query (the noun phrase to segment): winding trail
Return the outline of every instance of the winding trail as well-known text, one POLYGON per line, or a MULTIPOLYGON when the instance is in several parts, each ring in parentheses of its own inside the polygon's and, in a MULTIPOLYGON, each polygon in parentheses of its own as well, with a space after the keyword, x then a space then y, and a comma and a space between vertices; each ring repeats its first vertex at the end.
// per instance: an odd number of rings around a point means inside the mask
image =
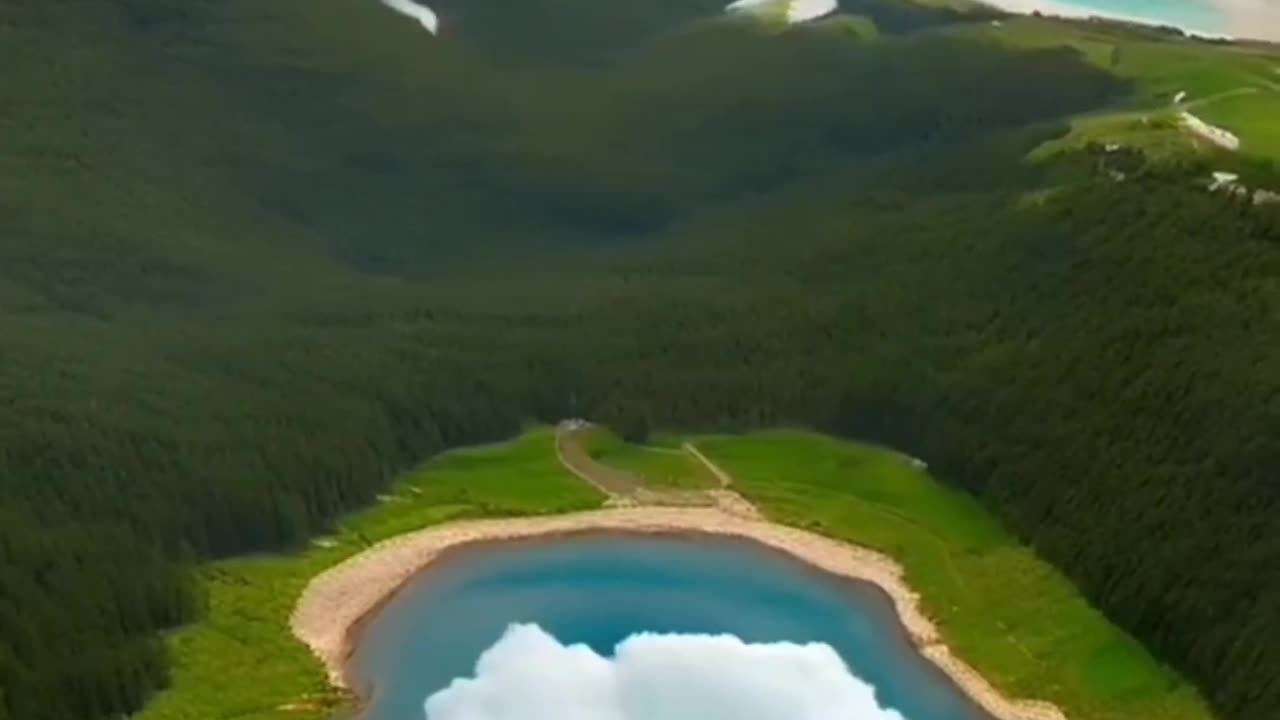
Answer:
POLYGON ((720 484, 720 489, 729 489, 733 483, 731 476, 703 454, 695 445, 690 442, 685 442, 682 446, 683 451, 691 455, 703 464, 716 478, 720 484))
POLYGON ((557 457, 560 463, 573 474, 602 492, 608 499, 606 504, 610 506, 628 506, 637 504, 636 495, 643 486, 643 479, 630 473, 604 465, 591 457, 578 441, 579 434, 590 426, 579 426, 567 427, 563 424, 557 428, 555 436, 555 445, 557 457))
POLYGON ((1255 86, 1245 86, 1222 92, 1211 95, 1173 104, 1176 109, 1186 110, 1214 103, 1215 102, 1237 96, 1251 94, 1256 94, 1263 91, 1263 89, 1255 86))
POLYGON ((579 441, 580 433, 588 432, 592 427, 587 424, 563 424, 557 428, 555 441, 557 457, 565 468, 606 495, 606 507, 714 507, 734 516, 757 519, 763 516, 751 503, 731 488, 732 478, 690 443, 684 443, 681 448, 669 452, 689 455, 703 464, 719 483, 719 487, 711 490, 656 490, 647 486, 644 477, 600 463, 584 450, 579 441))

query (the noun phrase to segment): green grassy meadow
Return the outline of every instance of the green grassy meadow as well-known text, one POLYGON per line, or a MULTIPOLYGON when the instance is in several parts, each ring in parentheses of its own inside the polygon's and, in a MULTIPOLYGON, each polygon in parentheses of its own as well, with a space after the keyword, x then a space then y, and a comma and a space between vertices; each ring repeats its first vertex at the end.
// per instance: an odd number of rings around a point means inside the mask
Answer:
POLYGON ((1280 91, 1277 92, 1235 96, 1214 102, 1197 111, 1198 115, 1208 122, 1222 127, 1231 128, 1242 137, 1244 151, 1280 159, 1280 91))
POLYGON ((323 720, 344 712, 348 699, 329 688, 322 665, 292 636, 288 623, 295 602, 311 577, 385 538, 455 519, 554 513, 593 508, 603 501, 599 494, 560 466, 553 451, 552 430, 541 428, 529 431, 510 443, 450 452, 401 477, 377 505, 344 519, 332 535, 315 540, 309 548, 292 554, 238 559, 208 565, 202 574, 209 604, 203 621, 172 634, 168 641, 174 664, 173 687, 157 696, 135 720, 323 720))
POLYGON ((679 442, 663 441, 641 446, 627 443, 611 431, 598 427, 583 435, 583 447, 591 457, 601 463, 640 476, 651 489, 699 490, 717 488, 719 483, 713 474, 698 460, 681 449, 679 442))
MULTIPOLYGON (((697 447, 734 477, 738 489, 775 520, 880 550, 898 559, 950 646, 1003 690, 1018 696, 1048 699, 1058 703, 1073 720, 1207 720, 1212 717, 1193 690, 1087 605, 1066 579, 1007 534, 971 497, 943 486, 895 452, 809 433, 782 431, 741 436, 698 437, 697 447)), ((558 465, 551 429, 536 428, 508 443, 448 453, 401 478, 377 505, 343 520, 332 534, 293 554, 239 559, 212 564, 203 571, 209 606, 204 620, 169 637, 175 670, 173 686, 154 700, 136 720, 324 720, 350 711, 350 698, 329 688, 319 662, 292 636, 287 623, 294 604, 310 578, 384 538, 460 518, 556 513, 599 506, 601 496, 558 465)), ((644 447, 627 444, 607 430, 588 433, 587 448, 601 461, 686 488, 707 482, 711 475, 670 436, 644 447)))
POLYGON ((897 453, 808 433, 772 432, 738 437, 721 436, 697 440, 698 448, 734 478, 737 489, 773 519, 883 551, 903 564, 909 584, 920 593, 925 610, 937 622, 949 645, 998 687, 1016 696, 1046 699, 1058 703, 1072 720, 1203 720, 1213 717, 1194 689, 1156 661, 1138 644, 1090 607, 1062 575, 1009 535, 972 497, 941 485, 897 453))
MULTIPOLYGON (((1280 134, 1277 110, 1280 106, 1280 51, 1267 52, 1255 47, 1206 42, 1202 40, 1139 32, 1118 26, 1022 16, 996 25, 969 25, 947 30, 968 37, 976 37, 1022 48, 1072 47, 1092 64, 1133 82, 1135 93, 1111 111, 1074 118, 1071 136, 1054 144, 1060 148, 1075 147, 1089 141, 1125 143, 1162 154, 1175 150, 1169 141, 1181 134, 1164 132, 1170 129, 1159 123, 1148 132, 1134 124, 1142 115, 1156 117, 1170 110, 1180 93, 1186 93, 1181 107, 1241 137, 1243 154, 1280 161, 1280 134)), ((1182 134, 1182 151, 1190 147, 1191 137, 1182 134)))

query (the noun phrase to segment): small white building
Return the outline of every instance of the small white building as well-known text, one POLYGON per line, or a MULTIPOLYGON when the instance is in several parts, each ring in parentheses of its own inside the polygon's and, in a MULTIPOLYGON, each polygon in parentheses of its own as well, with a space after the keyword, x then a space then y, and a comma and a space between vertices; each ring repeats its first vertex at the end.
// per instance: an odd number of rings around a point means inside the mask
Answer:
POLYGON ((1269 204, 1276 204, 1280 203, 1280 193, 1268 190, 1260 189, 1255 191, 1253 202, 1258 205, 1269 204))
POLYGON ((1212 173, 1212 181, 1210 187, 1211 190, 1217 190, 1226 187, 1233 187, 1239 182, 1239 175, 1235 173, 1220 171, 1212 173))
POLYGON ((1228 130, 1211 125, 1190 112, 1183 111, 1180 115, 1182 125, 1195 134, 1222 148, 1232 151, 1238 151, 1242 145, 1239 138, 1228 130))

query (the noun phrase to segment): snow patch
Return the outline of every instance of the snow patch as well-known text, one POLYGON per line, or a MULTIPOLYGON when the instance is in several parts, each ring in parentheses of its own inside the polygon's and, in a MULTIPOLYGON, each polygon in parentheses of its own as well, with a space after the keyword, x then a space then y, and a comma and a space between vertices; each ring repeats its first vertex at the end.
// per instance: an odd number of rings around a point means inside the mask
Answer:
POLYGON ((439 20, 437 14, 429 7, 410 0, 380 0, 385 6, 401 14, 416 20, 428 31, 433 34, 438 34, 439 28, 439 20))
POLYGON ((726 13, 749 13, 765 15, 783 11, 788 24, 797 24, 821 18, 838 10, 838 0, 736 0, 726 7, 726 13))

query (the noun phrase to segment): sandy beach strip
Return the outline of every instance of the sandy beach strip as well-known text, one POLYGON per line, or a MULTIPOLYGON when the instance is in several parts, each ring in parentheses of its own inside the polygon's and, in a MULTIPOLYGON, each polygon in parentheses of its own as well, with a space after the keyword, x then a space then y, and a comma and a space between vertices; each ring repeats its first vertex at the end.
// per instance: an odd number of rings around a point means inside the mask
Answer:
POLYGON ((1064 720, 1065 716, 1057 707, 1044 701, 1007 699, 976 671, 949 651, 934 625, 921 611, 917 594, 906 585, 901 566, 883 554, 795 528, 729 514, 717 508, 634 507, 600 510, 553 516, 454 522, 390 538, 314 577, 302 594, 291 618, 291 631, 321 659, 334 686, 348 688, 346 668, 355 629, 407 582, 447 551, 475 543, 525 539, 593 531, 660 534, 709 534, 751 540, 784 553, 830 574, 873 583, 890 597, 904 627, 921 652, 991 715, 1000 720, 1064 720))

